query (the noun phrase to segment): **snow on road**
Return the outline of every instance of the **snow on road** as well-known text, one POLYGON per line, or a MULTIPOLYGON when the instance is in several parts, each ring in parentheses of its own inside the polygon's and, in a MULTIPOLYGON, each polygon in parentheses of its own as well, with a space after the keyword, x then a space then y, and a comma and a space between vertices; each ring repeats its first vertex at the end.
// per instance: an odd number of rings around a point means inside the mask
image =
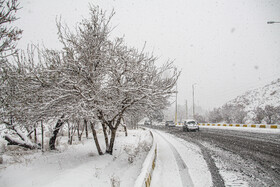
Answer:
POLYGON ((212 177, 213 182, 215 186, 275 186, 279 186, 279 171, 280 165, 279 159, 280 151, 279 153, 280 138, 278 129, 262 129, 235 127, 226 127, 222 128, 218 127, 201 127, 200 132, 191 132, 187 133, 182 131, 182 128, 163 128, 161 130, 172 134, 177 137, 181 138, 188 142, 191 142, 199 146, 208 164, 212 177))
POLYGON ((152 130, 154 135, 154 139, 157 143, 158 155, 155 168, 152 179, 151 186, 162 186, 160 187, 169 186, 193 186, 197 187, 202 186, 212 186, 212 181, 210 172, 200 150, 198 146, 175 137, 162 131, 152 130))

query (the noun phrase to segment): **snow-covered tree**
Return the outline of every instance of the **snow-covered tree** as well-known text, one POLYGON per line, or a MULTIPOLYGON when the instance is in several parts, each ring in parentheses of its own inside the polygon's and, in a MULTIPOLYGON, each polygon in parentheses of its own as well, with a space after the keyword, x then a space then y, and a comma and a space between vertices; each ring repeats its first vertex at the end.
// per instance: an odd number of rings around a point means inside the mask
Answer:
POLYGON ((159 68, 155 66, 156 57, 126 46, 122 37, 114 40, 109 39, 110 28, 109 23, 114 13, 113 11, 107 19, 104 12, 97 7, 91 7, 91 18, 88 20, 83 20, 79 25, 75 32, 71 32, 67 26, 63 26, 58 22, 60 40, 64 45, 63 52, 65 54, 64 62, 70 66, 72 71, 68 79, 73 79, 80 80, 73 86, 84 103, 84 107, 88 109, 94 114, 94 118, 98 118, 102 122, 103 128, 110 128, 111 135, 109 143, 105 129, 106 152, 112 154, 116 131, 119 126, 124 113, 129 110, 140 110, 149 107, 157 107, 164 104, 169 95, 173 93, 173 87, 179 74, 174 68, 171 61, 159 68), (163 78, 163 74, 170 70, 175 70, 170 78, 163 78))
POLYGON ((108 125, 111 131, 111 137, 109 146, 106 151, 112 155, 114 140, 116 131, 124 114, 128 110, 132 110, 145 111, 145 109, 154 108, 164 105, 171 94, 174 93, 173 87, 177 80, 178 75, 176 71, 171 78, 162 78, 163 72, 172 69, 172 63, 169 63, 158 69, 154 64, 156 59, 154 57, 141 53, 136 50, 125 47, 120 43, 117 44, 118 48, 114 56, 116 56, 108 70, 109 70, 106 83, 103 86, 102 92, 104 104, 100 108, 97 115, 102 122, 108 125))
POLYGON ((233 121, 231 122, 236 123, 245 123, 246 115, 247 117, 247 113, 248 112, 244 111, 244 107, 241 105, 235 105, 237 106, 232 106, 232 117, 233 121))
POLYGON ((123 117, 136 111, 144 113, 153 110, 164 108, 168 102, 169 96, 175 92, 173 88, 180 73, 177 71, 172 62, 169 62, 159 67, 155 64, 157 59, 152 55, 143 52, 131 47, 127 47, 123 38, 118 38, 114 40, 110 39, 109 35, 111 31, 109 23, 114 13, 113 11, 107 18, 105 13, 97 7, 90 7, 90 19, 85 19, 79 23, 75 31, 71 31, 67 26, 62 25, 60 21, 57 22, 59 39, 64 48, 60 51, 46 49, 32 48, 24 55, 18 57, 16 63, 11 66, 7 66, 1 78, 5 83, 5 89, 1 89, 1 97, 3 92, 3 102, 5 105, 1 108, 3 120, 13 119, 17 124, 33 125, 39 121, 53 119, 58 119, 53 131, 53 135, 50 139, 49 145, 51 149, 55 149, 55 145, 56 137, 60 129, 67 120, 86 121, 90 124, 99 154, 103 154, 100 148, 96 134, 95 127, 99 120, 102 124, 103 130, 105 136, 106 152, 112 155, 117 130, 123 117), (163 75, 167 72, 173 72, 168 76, 163 75), (110 135, 107 134, 107 128, 110 128, 110 135), (38 56, 34 55, 36 50, 38 51, 38 56))
POLYGON ((228 123, 244 123, 247 115, 247 113, 244 109, 243 105, 236 105, 226 104, 221 107, 221 114, 224 121, 228 123))
POLYGON ((205 116, 198 114, 196 114, 194 118, 199 122, 197 123, 206 123, 207 121, 206 122, 205 116))
POLYGON ((232 110, 233 109, 232 105, 228 104, 226 104, 222 106, 221 109, 221 113, 223 120, 227 123, 233 123, 233 119, 232 110))
POLYGON ((272 124, 279 123, 280 119, 280 107, 275 107, 270 105, 266 105, 264 108, 258 107, 253 111, 255 115, 254 120, 256 123, 261 124, 262 122, 266 122, 268 124, 272 124))
POLYGON ((261 124, 264 118, 265 118, 265 114, 264 109, 260 108, 262 107, 257 107, 254 111, 255 117, 253 119, 255 123, 260 124, 261 124))
POLYGON ((223 120, 222 114, 221 113, 221 109, 219 108, 214 108, 213 110, 209 112, 208 117, 209 122, 218 123, 218 122, 222 122, 223 120))
POLYGON ((265 120, 267 123, 268 124, 278 123, 277 122, 279 118, 278 116, 279 114, 279 107, 275 107, 270 105, 266 105, 264 109, 265 120))
POLYGON ((19 29, 10 25, 10 23, 15 21, 18 19, 15 14, 20 9, 19 4, 17 0, 0 0, 0 62, 3 63, 3 58, 4 58, 13 54, 15 54, 16 50, 16 43, 20 38, 21 33, 22 35, 22 30, 19 29))

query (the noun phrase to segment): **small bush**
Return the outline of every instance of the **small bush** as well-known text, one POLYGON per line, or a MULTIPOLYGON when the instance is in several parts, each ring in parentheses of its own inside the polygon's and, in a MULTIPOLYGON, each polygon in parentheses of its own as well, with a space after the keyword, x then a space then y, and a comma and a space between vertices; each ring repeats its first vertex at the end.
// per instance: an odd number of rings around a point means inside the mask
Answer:
POLYGON ((114 187, 119 187, 120 185, 120 180, 118 176, 114 175, 112 175, 110 179, 111 181, 111 186, 114 187))
POLYGON ((3 154, 6 150, 6 144, 4 142, 0 141, 0 154, 3 154))
POLYGON ((124 150, 128 156, 128 161, 131 165, 133 163, 135 158, 136 158, 140 151, 141 152, 148 152, 151 148, 151 146, 149 142, 145 141, 140 141, 140 139, 136 147, 133 146, 135 145, 126 145, 124 149, 124 150))

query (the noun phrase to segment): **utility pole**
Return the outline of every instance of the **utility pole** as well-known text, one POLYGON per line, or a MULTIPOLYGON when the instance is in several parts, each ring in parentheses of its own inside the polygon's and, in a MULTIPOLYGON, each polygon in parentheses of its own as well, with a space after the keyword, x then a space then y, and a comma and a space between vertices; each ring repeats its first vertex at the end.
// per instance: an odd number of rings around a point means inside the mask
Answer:
POLYGON ((194 87, 196 84, 196 83, 192 85, 193 97, 193 118, 195 118, 195 100, 194 87))
POLYGON ((186 119, 188 119, 188 104, 187 99, 185 104, 186 106, 186 119))

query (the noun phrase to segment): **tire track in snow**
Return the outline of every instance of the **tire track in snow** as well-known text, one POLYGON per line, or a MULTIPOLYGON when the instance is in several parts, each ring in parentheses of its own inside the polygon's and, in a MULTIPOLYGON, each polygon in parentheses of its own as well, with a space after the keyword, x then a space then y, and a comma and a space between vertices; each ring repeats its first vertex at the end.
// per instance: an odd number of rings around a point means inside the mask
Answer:
POLYGON ((156 133, 166 141, 171 149, 176 160, 178 166, 181 179, 183 186, 191 187, 195 186, 193 184, 193 182, 190 176, 187 165, 185 163, 180 155, 174 146, 163 136, 159 133, 155 131, 154 132, 156 133))

